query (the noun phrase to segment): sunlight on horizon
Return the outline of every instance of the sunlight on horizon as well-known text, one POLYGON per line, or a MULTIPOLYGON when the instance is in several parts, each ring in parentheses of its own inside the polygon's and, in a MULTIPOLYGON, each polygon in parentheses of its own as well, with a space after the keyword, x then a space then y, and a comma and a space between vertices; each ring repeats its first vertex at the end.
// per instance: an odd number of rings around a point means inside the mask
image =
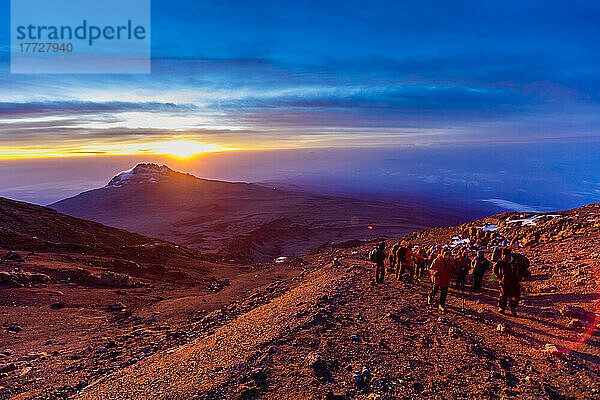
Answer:
POLYGON ((210 144, 184 139, 176 139, 174 140, 157 142, 133 144, 88 146, 60 148, 41 150, 37 148, 5 149, 0 149, 0 160, 19 159, 74 157, 112 155, 165 155, 180 159, 188 159, 204 153, 236 150, 238 149, 210 144))

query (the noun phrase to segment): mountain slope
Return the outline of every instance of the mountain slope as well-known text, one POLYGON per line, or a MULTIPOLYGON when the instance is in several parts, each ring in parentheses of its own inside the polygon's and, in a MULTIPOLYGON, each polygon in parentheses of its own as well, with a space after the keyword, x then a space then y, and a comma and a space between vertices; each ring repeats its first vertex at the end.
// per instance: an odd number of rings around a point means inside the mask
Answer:
MULTIPOLYGON (((600 273, 600 204, 569 211, 536 215, 507 213, 451 228, 440 228, 406 236, 419 244, 455 244, 464 239, 461 235, 485 236, 493 222, 499 225, 492 239, 518 241, 530 237, 532 228, 549 239, 543 243, 528 243, 518 251, 532 259, 532 278, 525 283, 521 317, 496 313, 497 283, 488 280, 484 291, 463 293, 451 287, 448 312, 442 315, 425 301, 429 283, 425 281, 410 285, 388 277, 385 285, 374 284, 372 264, 364 261, 369 246, 332 250, 306 258, 313 271, 302 275, 296 282, 279 289, 277 296, 240 315, 228 317, 230 310, 243 307, 247 299, 193 324, 187 329, 199 338, 179 347, 162 352, 92 384, 77 397, 81 399, 142 399, 146 398, 179 399, 279 398, 336 399, 457 398, 596 399, 600 394, 600 341, 598 337, 600 296, 597 291, 600 273), (366 367, 372 378, 362 386, 353 384, 356 374, 366 367), (336 257, 340 265, 328 263, 336 257)), ((479 247, 489 251, 495 245, 489 241, 479 247)))
POLYGON ((329 242, 394 236, 434 226, 441 226, 462 222, 460 217, 440 214, 433 211, 391 203, 362 201, 338 197, 316 195, 254 184, 225 182, 202 179, 173 171, 167 167, 153 164, 140 164, 134 168, 115 176, 106 187, 82 193, 74 197, 54 203, 51 207, 61 212, 196 248, 225 254, 230 258, 247 261, 265 261, 278 256, 299 256, 329 242))
POLYGON ((77 252, 87 254, 94 254, 120 256, 135 258, 154 255, 163 258, 181 255, 189 257, 198 257, 199 253, 191 250, 177 247, 172 243, 150 238, 123 230, 107 226, 94 222, 61 214, 52 209, 0 197, 0 247, 10 250, 57 252, 77 252))
POLYGON ((209 312, 246 295, 249 291, 277 280, 292 279, 302 270, 292 263, 261 267, 219 262, 193 249, 58 213, 51 209, 21 202, 0 198, 0 400, 16 396, 53 399, 62 398, 73 390, 81 379, 105 374, 123 367, 105 356, 118 354, 127 364, 133 356, 149 345, 137 339, 152 341, 147 333, 139 337, 140 329, 151 332, 157 348, 167 348, 187 338, 173 331, 200 313, 209 312), (110 363, 100 368, 96 354, 110 363), (123 341, 133 339, 134 343, 122 348, 123 341), (100 343, 103 349, 89 350, 100 343), (57 390, 49 394, 49 388, 57 390))

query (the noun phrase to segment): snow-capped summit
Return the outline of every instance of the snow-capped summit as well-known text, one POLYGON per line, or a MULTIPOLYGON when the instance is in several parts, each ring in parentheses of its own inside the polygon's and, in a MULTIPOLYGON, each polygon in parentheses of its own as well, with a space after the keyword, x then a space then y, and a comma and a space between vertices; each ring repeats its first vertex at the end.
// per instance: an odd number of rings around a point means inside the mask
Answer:
POLYGON ((168 176, 177 173, 165 165, 160 165, 152 163, 141 163, 130 169, 119 173, 111 179, 107 186, 121 186, 125 184, 140 183, 157 183, 162 179, 168 176))

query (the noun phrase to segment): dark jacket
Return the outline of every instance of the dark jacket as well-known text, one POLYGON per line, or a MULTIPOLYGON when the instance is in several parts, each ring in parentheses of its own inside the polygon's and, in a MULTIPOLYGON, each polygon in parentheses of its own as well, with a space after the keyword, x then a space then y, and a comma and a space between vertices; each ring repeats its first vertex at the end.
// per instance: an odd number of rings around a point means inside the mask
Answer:
POLYGON ((380 248, 379 247, 375 253, 375 259, 374 261, 379 265, 383 265, 386 258, 385 250, 380 248))
POLYGON ((480 274, 484 273, 489 269, 491 264, 490 262, 485 256, 481 257, 478 256, 472 260, 471 265, 472 272, 476 274, 480 274))
POLYGON ((517 286, 523 279, 528 277, 531 275, 529 269, 529 260, 524 256, 513 253, 509 259, 502 258, 497 261, 494 267, 494 273, 498 278, 501 285, 506 287, 511 286, 517 286))

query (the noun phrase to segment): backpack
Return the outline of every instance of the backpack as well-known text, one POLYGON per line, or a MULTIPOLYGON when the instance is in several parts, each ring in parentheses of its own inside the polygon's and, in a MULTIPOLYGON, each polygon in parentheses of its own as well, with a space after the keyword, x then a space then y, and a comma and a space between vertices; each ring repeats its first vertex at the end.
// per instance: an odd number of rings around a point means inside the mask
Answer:
POLYGON ((377 262, 379 254, 379 248, 374 248, 374 249, 370 251, 369 256, 368 254, 369 261, 373 262, 377 262))
POLYGON ((408 261, 405 257, 408 249, 405 247, 399 247, 396 254, 396 259, 397 261, 406 262, 408 261))

